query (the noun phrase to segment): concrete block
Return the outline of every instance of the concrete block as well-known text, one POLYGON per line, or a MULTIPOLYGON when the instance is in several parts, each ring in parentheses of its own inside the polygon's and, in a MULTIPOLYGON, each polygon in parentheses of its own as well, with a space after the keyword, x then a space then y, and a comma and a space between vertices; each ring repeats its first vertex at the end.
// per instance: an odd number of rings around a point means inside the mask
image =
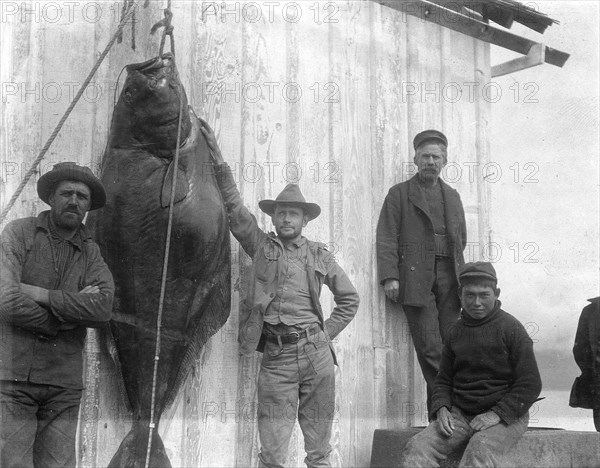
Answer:
MULTIPOLYGON (((514 468, 587 468, 600 467, 600 433, 596 432, 570 431, 558 429, 540 428, 529 428, 515 448, 501 458, 499 466, 514 468)), ((399 468, 400 455, 408 440, 424 428, 420 427, 393 431, 389 430, 377 430, 374 433, 370 468, 399 468)), ((463 452, 451 454, 441 465, 442 468, 456 468, 463 452)))

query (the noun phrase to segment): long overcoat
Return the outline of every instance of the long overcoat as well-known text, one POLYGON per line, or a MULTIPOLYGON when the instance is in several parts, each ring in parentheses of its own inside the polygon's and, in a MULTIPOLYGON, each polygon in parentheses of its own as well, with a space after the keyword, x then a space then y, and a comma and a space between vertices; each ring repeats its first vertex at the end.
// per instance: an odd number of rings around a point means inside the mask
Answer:
POLYGON ((569 403, 571 407, 578 407, 592 409, 600 409, 600 297, 589 299, 590 304, 583 309, 579 319, 573 350, 574 358, 582 373, 575 381, 572 388, 569 403))
MULTIPOLYGON (((377 228, 377 255, 379 279, 382 284, 387 279, 397 279, 400 283, 399 300, 400 304, 421 307, 426 306, 435 277, 435 242, 432 218, 426 198, 418 180, 418 174, 407 181, 397 184, 390 188, 382 207, 377 228)), ((458 192, 438 178, 443 193, 446 229, 455 265, 455 274, 458 279, 458 267, 464 263, 463 251, 467 242, 466 224, 463 206, 458 192)))

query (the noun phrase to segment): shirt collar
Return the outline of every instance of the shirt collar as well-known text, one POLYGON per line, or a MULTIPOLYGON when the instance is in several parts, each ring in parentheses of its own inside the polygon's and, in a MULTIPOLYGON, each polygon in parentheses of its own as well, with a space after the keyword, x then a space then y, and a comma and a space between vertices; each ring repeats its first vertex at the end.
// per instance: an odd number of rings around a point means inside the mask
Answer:
POLYGON ((292 243, 292 245, 296 246, 298 248, 302 247, 305 243, 306 245, 306 238, 303 236, 301 236, 299 240, 292 243))
MULTIPOLYGON (((305 243, 306 245, 307 239, 303 236, 301 236, 299 240, 291 244, 298 248, 302 247, 305 243)), ((275 241, 283 247, 284 247, 284 245, 280 238, 273 232, 269 232, 269 237, 274 241, 275 241)))

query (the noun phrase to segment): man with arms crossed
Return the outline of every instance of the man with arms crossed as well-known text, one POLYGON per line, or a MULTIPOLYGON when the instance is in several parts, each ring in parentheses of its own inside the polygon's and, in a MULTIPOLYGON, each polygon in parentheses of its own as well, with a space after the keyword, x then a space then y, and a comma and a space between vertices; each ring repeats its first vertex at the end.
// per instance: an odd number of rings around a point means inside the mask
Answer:
POLYGON ((228 165, 224 162, 213 132, 203 120, 203 131, 211 151, 218 183, 228 211, 230 230, 254 262, 249 291, 240 314, 240 350, 242 354, 251 354, 256 350, 264 352, 258 378, 258 427, 261 444, 259 467, 282 467, 286 461, 289 443, 296 416, 303 434, 307 454, 305 461, 308 467, 329 467, 331 429, 335 410, 335 356, 331 341, 354 317, 359 305, 359 297, 348 277, 322 243, 311 241, 302 236, 302 229, 321 213, 318 204, 306 202, 297 185, 290 184, 273 200, 262 200, 258 206, 270 216, 277 233, 266 233, 259 228, 256 219, 244 205, 228 165), (326 321, 319 300, 322 284, 327 285, 333 294, 336 306, 326 321))
POLYGON ((102 258, 99 249, 81 223, 87 211, 102 208, 106 198, 103 186, 88 168, 71 163, 60 163, 38 180, 37 189, 39 197, 52 207, 35 217, 18 219, 8 224, 1 234, 2 257, 0 264, 0 325, 2 333, 0 347, 0 462, 1 468, 58 467, 73 468, 76 464, 75 440, 82 389, 83 348, 87 327, 100 327, 110 319, 114 292, 113 278, 102 258))

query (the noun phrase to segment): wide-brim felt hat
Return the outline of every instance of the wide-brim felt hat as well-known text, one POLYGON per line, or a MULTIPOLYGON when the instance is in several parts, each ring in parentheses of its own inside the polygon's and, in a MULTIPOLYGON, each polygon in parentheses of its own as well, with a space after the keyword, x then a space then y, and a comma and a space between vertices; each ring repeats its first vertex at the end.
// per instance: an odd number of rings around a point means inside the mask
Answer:
POLYGON ((54 165, 53 169, 40 177, 37 183, 37 192, 40 198, 49 205, 49 200, 55 189, 58 183, 65 180, 82 182, 90 189, 91 197, 91 202, 90 211, 103 207, 106 202, 106 192, 101 182, 92 172, 88 167, 80 166, 73 162, 62 162, 54 165))
POLYGON ((298 185, 294 184, 288 184, 275 200, 266 199, 259 201, 259 206, 262 211, 273 217, 277 204, 283 204, 297 206, 303 209, 304 214, 311 220, 319 216, 321 212, 321 208, 318 204, 307 202, 302 194, 298 185))
POLYGON ((425 142, 432 140, 436 140, 442 142, 446 146, 448 146, 448 141, 445 135, 441 132, 437 130, 433 129, 429 129, 421 132, 417 134, 414 138, 413 142, 413 146, 415 150, 425 142))

